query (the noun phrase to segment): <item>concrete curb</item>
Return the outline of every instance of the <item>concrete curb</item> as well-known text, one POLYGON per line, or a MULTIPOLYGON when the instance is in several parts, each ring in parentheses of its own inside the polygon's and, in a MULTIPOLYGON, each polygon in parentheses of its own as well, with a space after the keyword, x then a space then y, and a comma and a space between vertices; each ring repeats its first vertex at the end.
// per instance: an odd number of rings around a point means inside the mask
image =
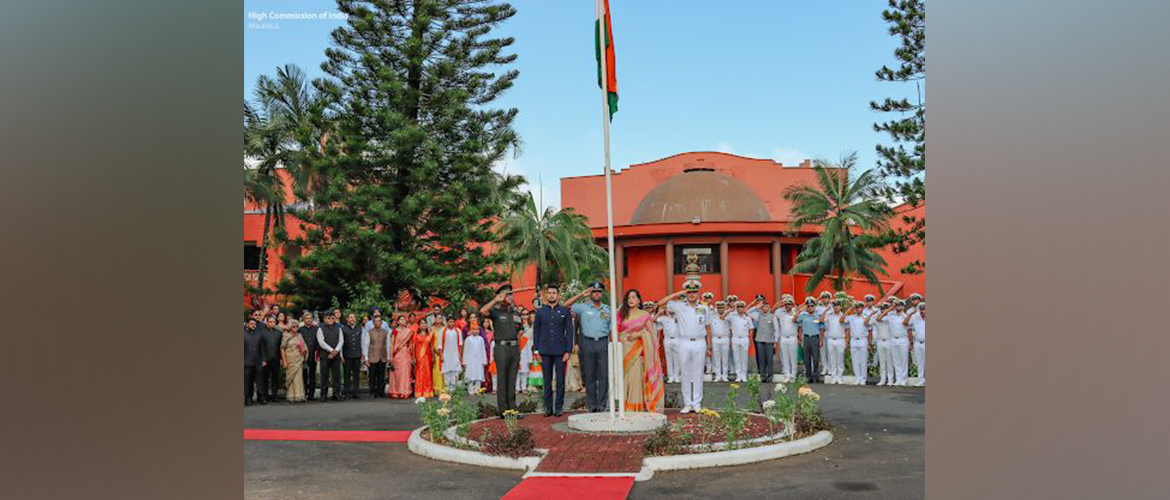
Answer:
POLYGON ((694 469, 713 467, 739 465, 786 457, 810 452, 828 445, 833 441, 833 434, 829 431, 821 431, 811 436, 793 441, 745 449, 696 454, 659 457, 647 457, 643 459, 643 466, 648 467, 654 471, 694 469))
MULTIPOLYGON (((730 446, 726 441, 708 444, 695 444, 686 446, 688 449, 701 452, 708 451, 720 451, 725 450, 730 446)), ((778 440, 789 436, 790 430, 786 429, 779 433, 760 437, 749 440, 742 441, 740 444, 747 445, 778 440)))
POLYGON ((421 456, 437 460, 492 468, 531 471, 535 469, 543 457, 523 457, 518 459, 489 455, 475 451, 463 450, 442 445, 423 439, 420 434, 427 426, 423 426, 413 431, 410 436, 407 443, 410 451, 421 456))

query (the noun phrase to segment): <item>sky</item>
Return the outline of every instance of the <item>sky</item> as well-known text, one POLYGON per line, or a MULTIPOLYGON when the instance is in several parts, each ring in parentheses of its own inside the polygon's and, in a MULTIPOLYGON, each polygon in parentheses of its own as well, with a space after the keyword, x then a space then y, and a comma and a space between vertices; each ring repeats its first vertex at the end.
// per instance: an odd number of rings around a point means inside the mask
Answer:
MULTIPOLYGON (((895 65, 893 53, 898 44, 881 17, 886 1, 845 0, 830 2, 779 0, 702 1, 692 0, 610 0, 620 102, 610 129, 611 166, 615 170, 689 151, 719 151, 795 164, 805 159, 836 159, 856 150, 861 170, 875 166, 874 145, 890 143, 888 136, 873 131, 873 123, 894 118, 869 110, 869 101, 893 97, 918 98, 915 84, 878 82, 873 73, 883 65, 895 65)), ((514 125, 524 145, 518 155, 498 164, 497 169, 524 175, 543 206, 560 207, 559 178, 603 173, 602 95, 597 85, 593 42, 594 0, 512 0, 518 13, 499 28, 498 35, 514 37, 515 68, 521 72, 514 86, 494 105, 519 109, 514 125)), ((245 0, 245 99, 250 96, 257 77, 289 63, 303 67, 311 77, 320 76, 330 31, 344 24, 331 0, 245 0), (312 14, 315 19, 276 19, 287 14, 312 14)))

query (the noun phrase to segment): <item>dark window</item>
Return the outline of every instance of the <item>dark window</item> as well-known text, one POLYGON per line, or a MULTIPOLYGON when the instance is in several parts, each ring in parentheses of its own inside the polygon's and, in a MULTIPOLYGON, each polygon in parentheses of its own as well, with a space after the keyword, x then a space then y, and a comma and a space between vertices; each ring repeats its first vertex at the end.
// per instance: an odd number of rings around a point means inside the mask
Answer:
POLYGON ((622 277, 629 277, 629 261, 628 254, 629 256, 628 249, 623 252, 622 271, 622 277))
POLYGON ((259 270, 261 252, 259 247, 253 244, 246 243, 244 247, 244 258, 245 270, 259 270))
POLYGON ((685 274, 685 270, 687 263, 686 256, 692 253, 698 255, 699 274, 709 274, 720 273, 720 257, 718 244, 710 245, 674 245, 674 274, 685 274))
POLYGON ((781 273, 788 273, 791 269, 793 264, 792 262, 792 258, 794 247, 798 247, 798 245, 791 245, 785 244, 781 246, 781 273))

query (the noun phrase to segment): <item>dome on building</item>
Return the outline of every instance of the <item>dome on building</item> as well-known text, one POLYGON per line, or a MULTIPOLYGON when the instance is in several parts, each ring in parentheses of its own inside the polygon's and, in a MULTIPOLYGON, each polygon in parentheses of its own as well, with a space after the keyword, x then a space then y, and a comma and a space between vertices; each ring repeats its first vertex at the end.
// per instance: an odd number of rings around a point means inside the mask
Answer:
POLYGON ((725 221, 769 221, 770 217, 767 208, 756 194, 742 182, 734 178, 706 169, 693 169, 667 179, 649 192, 635 209, 630 224, 646 224, 692 222, 696 217, 702 222, 725 221))

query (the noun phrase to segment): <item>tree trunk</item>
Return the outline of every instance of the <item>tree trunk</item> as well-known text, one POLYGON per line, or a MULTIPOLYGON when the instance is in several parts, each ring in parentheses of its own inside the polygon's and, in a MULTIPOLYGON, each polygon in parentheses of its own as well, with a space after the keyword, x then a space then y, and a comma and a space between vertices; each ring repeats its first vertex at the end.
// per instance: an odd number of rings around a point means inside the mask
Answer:
POLYGON ((258 287, 261 294, 266 295, 265 282, 265 277, 267 265, 267 250, 269 238, 269 229, 272 219, 272 215, 273 209, 271 205, 266 205, 261 248, 261 252, 258 275, 258 287))

